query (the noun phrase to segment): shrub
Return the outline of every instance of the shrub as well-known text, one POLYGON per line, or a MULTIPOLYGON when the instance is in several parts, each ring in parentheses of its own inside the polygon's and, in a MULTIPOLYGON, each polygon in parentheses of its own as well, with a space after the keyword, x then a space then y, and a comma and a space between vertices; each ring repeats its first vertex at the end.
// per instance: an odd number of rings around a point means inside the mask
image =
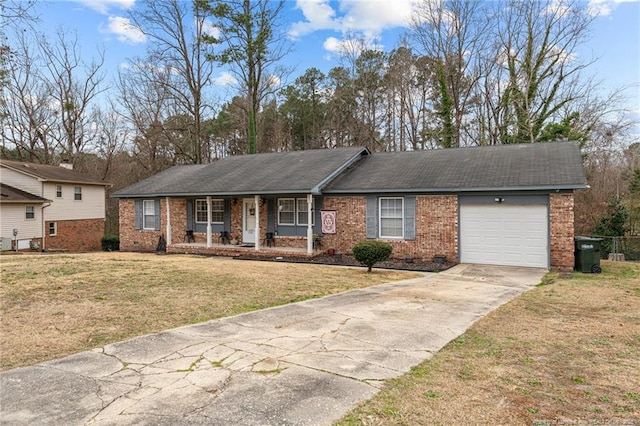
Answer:
POLYGON ((355 245, 352 251, 354 256, 357 261, 368 267, 367 272, 371 272, 372 268, 375 263, 382 262, 389 258, 393 250, 392 246, 390 244, 379 241, 364 241, 355 245))
POLYGON ((101 241, 102 245, 102 250, 105 251, 115 251, 119 250, 119 236, 117 235, 110 234, 103 236, 101 241))

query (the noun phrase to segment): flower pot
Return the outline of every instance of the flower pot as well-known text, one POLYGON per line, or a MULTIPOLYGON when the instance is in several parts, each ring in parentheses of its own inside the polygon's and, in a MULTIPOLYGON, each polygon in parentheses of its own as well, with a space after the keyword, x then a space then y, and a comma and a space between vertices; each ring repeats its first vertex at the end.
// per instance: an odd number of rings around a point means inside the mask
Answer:
POLYGON ((330 256, 331 256, 335 255, 336 251, 334 250, 336 249, 330 248, 327 250, 327 254, 330 256))

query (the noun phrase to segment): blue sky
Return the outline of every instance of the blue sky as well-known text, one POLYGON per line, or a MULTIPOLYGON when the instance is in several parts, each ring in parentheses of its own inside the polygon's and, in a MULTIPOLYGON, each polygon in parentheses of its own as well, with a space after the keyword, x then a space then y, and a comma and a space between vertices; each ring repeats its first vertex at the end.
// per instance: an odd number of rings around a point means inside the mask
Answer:
MULTIPOLYGON (((337 52, 347 32, 363 35, 366 39, 373 40, 385 50, 390 50, 397 46, 399 36, 407 30, 406 23, 416 0, 288 0, 285 5, 286 13, 286 30, 289 34, 294 51, 288 58, 291 64, 297 67, 292 77, 296 77, 312 66, 326 71, 339 64, 337 52)), ((101 46, 105 48, 107 73, 114 75, 127 58, 144 55, 146 42, 143 36, 128 25, 127 13, 135 6, 135 0, 42 0, 37 2, 36 13, 40 19, 38 26, 47 33, 51 33, 58 27, 77 31, 83 54, 89 57, 101 46)), ((640 0, 583 0, 588 2, 596 17, 590 42, 579 51, 578 55, 587 58, 595 57, 599 60, 590 67, 590 72, 608 88, 631 86, 627 91, 627 107, 635 112, 640 122, 640 0)), ((220 84, 226 80, 224 71, 220 70, 216 76, 220 84)))

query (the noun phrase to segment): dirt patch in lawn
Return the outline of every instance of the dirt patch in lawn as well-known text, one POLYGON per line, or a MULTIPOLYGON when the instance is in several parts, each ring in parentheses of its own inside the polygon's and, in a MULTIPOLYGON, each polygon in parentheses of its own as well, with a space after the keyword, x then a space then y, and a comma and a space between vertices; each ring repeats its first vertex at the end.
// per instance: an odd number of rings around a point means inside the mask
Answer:
POLYGON ((337 424, 342 425, 383 425, 492 424, 526 425, 593 424, 640 425, 640 279, 640 264, 604 262, 602 274, 574 274, 574 279, 561 279, 550 273, 545 283, 485 317, 427 361, 399 379, 389 381, 382 392, 337 424))
POLYGON ((212 319, 392 281, 417 277, 417 273, 382 270, 375 270, 369 274, 362 268, 357 269, 273 262, 256 262, 186 255, 115 253, 10 255, 1 257, 2 281, 0 288, 0 369, 6 369, 33 364, 131 337, 212 319))

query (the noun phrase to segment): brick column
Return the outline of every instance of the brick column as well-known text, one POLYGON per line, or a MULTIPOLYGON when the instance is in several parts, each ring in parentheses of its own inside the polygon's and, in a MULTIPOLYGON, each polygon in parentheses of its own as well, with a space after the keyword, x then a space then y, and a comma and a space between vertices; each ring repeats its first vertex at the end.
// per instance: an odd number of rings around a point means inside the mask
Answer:
POLYGON ((549 203, 550 213, 549 217, 550 235, 550 264, 552 269, 562 273, 570 273, 574 267, 574 197, 573 193, 558 193, 549 195, 549 203))

